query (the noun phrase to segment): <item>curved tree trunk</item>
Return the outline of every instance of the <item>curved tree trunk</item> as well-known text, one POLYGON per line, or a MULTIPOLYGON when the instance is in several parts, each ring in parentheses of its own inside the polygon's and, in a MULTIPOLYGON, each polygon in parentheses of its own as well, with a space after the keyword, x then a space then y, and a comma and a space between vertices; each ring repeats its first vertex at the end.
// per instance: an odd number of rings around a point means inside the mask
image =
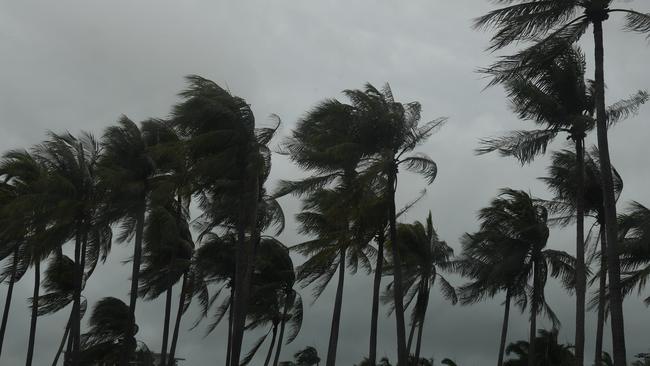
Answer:
POLYGON ((172 285, 166 290, 166 299, 164 319, 163 332, 163 336, 161 350, 161 361, 160 366, 165 366, 167 361, 167 352, 169 332, 169 327, 171 314, 172 298, 172 285))
POLYGON ((280 331, 276 350, 273 363, 273 366, 278 366, 280 354, 281 354, 282 344, 284 338, 284 334, 287 314, 288 312, 288 308, 287 297, 285 297, 285 301, 282 318, 280 324, 280 331))
POLYGON ((34 352, 34 348, 36 332, 36 328, 38 315, 38 304, 39 300, 40 280, 40 259, 37 258, 34 264, 34 268, 35 274, 33 295, 32 300, 32 304, 31 319, 29 336, 28 347, 26 362, 26 366, 31 366, 34 352))
POLYGON ((419 325, 418 326, 418 332, 416 344, 415 354, 415 358, 416 362, 419 362, 423 330, 424 322, 427 309, 428 305, 429 293, 429 289, 427 285, 425 290, 424 288, 424 292, 422 306, 422 313, 418 320, 419 325))
POLYGON ((406 352, 410 355, 412 346, 412 342, 418 323, 417 319, 414 319, 411 323, 408 339, 406 348, 406 352))
POLYGON ((406 348, 405 326, 404 315, 401 263, 401 259, 398 249, 397 226, 396 218, 395 197, 396 181, 397 167, 394 165, 388 175, 388 180, 387 184, 389 197, 389 234, 392 245, 391 246, 394 266, 393 270, 394 296, 396 325, 397 343, 398 365, 406 365, 408 361, 408 356, 406 348))
POLYGON ((620 261, 617 251, 617 225, 616 204, 607 133, 607 123, 605 97, 603 30, 601 21, 594 21, 595 67, 595 77, 597 117, 597 135, 603 194, 605 223, 607 234, 607 255, 609 279, 609 297, 611 321, 614 366, 626 366, 626 352, 624 328, 624 318, 622 304, 623 300, 621 292, 620 277, 620 261))
POLYGON ((231 290, 231 294, 229 299, 229 303, 228 313, 229 311, 228 320, 228 331, 227 340, 226 361, 226 365, 230 365, 231 353, 232 341, 233 319, 233 310, 234 286, 231 290))
POLYGON ((606 236, 605 228, 602 224, 600 227, 601 253, 600 270, 598 301, 597 322, 595 349, 595 366, 602 366, 603 346, 604 325, 605 319, 605 304, 607 300, 607 296, 606 292, 607 288, 607 260, 606 255, 607 251, 606 236))
POLYGON ((66 325, 65 330, 58 349, 53 362, 51 366, 57 366, 58 362, 59 359, 65 345, 66 341, 69 337, 70 336, 71 324, 73 318, 73 314, 71 311, 68 321, 66 325))
POLYGON ((65 357, 67 361, 71 361, 71 364, 76 365, 80 364, 80 333, 81 311, 80 301, 83 272, 83 269, 81 265, 82 237, 80 225, 78 223, 77 232, 75 238, 74 280, 73 303, 73 319, 71 329, 71 335, 69 339, 72 353, 72 357, 65 357))
POLYGON ((270 346, 265 359, 264 366, 268 366, 272 356, 275 345, 277 334, 277 324, 274 324, 272 330, 272 337, 270 346))
POLYGON ((510 305, 511 299, 510 294, 510 290, 507 290, 505 303, 504 310, 504 314, 501 335, 498 358, 498 362, 497 366, 502 366, 503 364, 504 353, 507 339, 507 335, 509 318, 510 305))
POLYGON ((184 273, 181 285, 181 289, 179 297, 179 302, 176 316, 170 349, 169 354, 167 365, 170 366, 175 366, 175 361, 176 349, 179 335, 179 331, 181 319, 184 311, 184 301, 186 294, 187 277, 187 273, 184 273))
POLYGON ((584 362, 585 324, 585 308, 586 286, 585 251, 584 228, 584 141, 581 135, 575 141, 578 175, 577 173, 576 208, 576 265, 575 269, 576 283, 575 287, 576 293, 576 319, 575 342, 575 366, 583 366, 584 362))
POLYGON ((385 240, 383 231, 377 234, 378 253, 373 285, 373 294, 371 316, 370 338, 369 353, 369 366, 376 366, 377 340, 378 314, 379 310, 379 299, 384 257, 383 253, 384 241, 385 240))
MULTIPOLYGON (((130 313, 132 318, 128 325, 128 329, 126 334, 133 334, 135 327, 135 311, 137 303, 140 266, 141 262, 145 215, 146 209, 146 198, 142 197, 141 206, 137 214, 136 223, 136 230, 134 244, 134 250, 132 270, 129 306, 130 313)), ((127 366, 134 350, 135 345, 128 342, 124 342, 125 349, 122 353, 121 362, 121 366, 127 366)))
POLYGON ((8 320, 8 317, 11 303, 13 290, 16 277, 17 268, 18 262, 18 248, 15 248, 13 256, 13 260, 10 279, 9 280, 5 303, 3 312, 2 323, 0 327, 0 355, 1 357, 3 343, 8 320))
POLYGON ((536 325, 537 315, 539 303, 539 266, 537 260, 538 259, 534 259, 533 280, 533 294, 531 304, 530 326, 529 333, 528 365, 529 366, 536 366, 536 325))
POLYGON ((326 366, 336 366, 336 357, 339 329, 342 305, 343 291, 345 272, 346 249, 341 249, 339 256, 339 275, 335 300, 334 309, 329 340, 327 357, 326 362, 326 366))

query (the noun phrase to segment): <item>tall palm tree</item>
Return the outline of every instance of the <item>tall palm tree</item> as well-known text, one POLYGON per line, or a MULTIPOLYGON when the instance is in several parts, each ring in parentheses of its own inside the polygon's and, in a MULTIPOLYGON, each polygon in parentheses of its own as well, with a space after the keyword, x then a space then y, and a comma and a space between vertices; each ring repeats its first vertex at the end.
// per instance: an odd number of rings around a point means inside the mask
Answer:
MULTIPOLYGON (((538 313, 544 311, 556 324, 557 320, 552 311, 545 302, 544 289, 548 276, 560 277, 566 287, 573 287, 574 281, 574 258, 564 252, 549 249, 545 249, 549 234, 549 230, 547 224, 548 216, 546 208, 534 200, 527 192, 508 189, 503 189, 498 197, 494 199, 488 207, 481 209, 479 216, 481 223, 481 231, 489 232, 497 237, 502 237, 499 241, 516 243, 524 254, 521 258, 525 261, 520 267, 525 278, 532 278, 532 282, 529 286, 527 295, 530 300, 530 354, 535 355, 535 344, 536 322, 538 313)), ((535 358, 529 357, 529 366, 535 366, 535 358)))
POLYGON ((238 366, 245 324, 246 312, 254 263, 254 255, 257 233, 257 210, 262 179, 260 177, 264 163, 264 156, 260 152, 260 142, 256 134, 254 117, 251 109, 244 99, 232 95, 212 81, 194 75, 187 77, 189 87, 180 93, 183 100, 174 107, 172 115, 174 124, 181 135, 187 140, 189 158, 192 163, 190 170, 196 180, 196 191, 202 201, 209 200, 227 205, 223 212, 227 212, 216 224, 233 226, 237 234, 238 242, 236 249, 235 287, 233 303, 233 321, 230 366, 238 366), (247 240, 248 233, 253 240, 247 240))
MULTIPOLYGON (((55 249, 47 245, 52 242, 43 239, 44 232, 49 223, 46 207, 50 204, 48 186, 51 179, 51 174, 38 156, 26 151, 12 151, 5 155, 0 165, 0 174, 4 179, 3 183, 11 186, 14 196, 3 208, 4 212, 2 216, 7 218, 4 229, 7 238, 21 247, 14 253, 19 256, 14 258, 14 262, 18 260, 24 266, 34 267, 34 280, 33 295, 31 299, 31 316, 26 365, 31 366, 33 357, 37 322, 41 272, 40 263, 55 249)), ((12 267, 22 265, 19 263, 14 263, 12 267)), ((16 268, 12 268, 13 273, 18 270, 16 268)))
MULTIPOLYGON (((424 143, 435 130, 446 122, 446 118, 440 118, 421 125, 421 105, 417 102, 404 103, 396 102, 388 84, 380 91, 368 83, 363 90, 349 90, 345 92, 355 105, 355 117, 358 121, 358 134, 365 153, 370 155, 366 175, 385 178, 384 196, 388 203, 388 216, 389 238, 393 244, 398 243, 397 230, 395 193, 397 188, 398 173, 401 168, 424 176, 431 185, 437 174, 437 164, 426 155, 419 153, 410 155, 415 148, 424 143)), ((391 251, 394 265, 393 272, 393 288, 397 335, 398 360, 399 364, 406 364, 407 358, 403 297, 401 258, 396 244, 391 251)))
MULTIPOLYGON (((598 294, 592 301, 591 306, 597 306, 598 319, 597 324, 595 352, 595 362, 597 366, 601 363, 600 355, 602 354, 603 331, 605 317, 606 279, 607 272, 606 255, 606 240, 604 218, 604 211, 600 168, 597 148, 593 149, 584 155, 583 172, 584 176, 582 185, 584 194, 583 204, 584 216, 593 218, 595 221, 589 232, 588 238, 600 239, 600 268, 598 272, 599 284, 598 294), (596 235, 591 235, 597 225, 599 229, 596 235)), ((577 203, 576 196, 578 189, 578 158, 574 152, 569 150, 564 150, 552 153, 552 162, 548 169, 548 176, 540 178, 554 194, 554 198, 545 204, 555 216, 552 221, 562 226, 566 226, 572 223, 575 217, 577 203)), ((620 196, 623 186, 623 182, 617 171, 613 168, 614 183, 616 198, 620 196)), ((587 240, 584 245, 589 245, 587 240)))
POLYGON ((49 189, 52 202, 56 202, 47 216, 52 220, 42 238, 55 247, 72 240, 74 244, 74 261, 75 265, 73 303, 69 352, 73 362, 79 362, 80 340, 80 323, 83 311, 81 296, 85 280, 95 267, 98 261, 105 260, 110 250, 112 236, 109 222, 102 216, 105 211, 104 189, 98 184, 97 167, 101 149, 99 143, 91 134, 83 133, 78 137, 67 134, 57 134, 51 133, 48 139, 37 147, 38 154, 53 176, 49 189))
POLYGON ((306 114, 297 124, 290 137, 285 141, 283 149, 296 164, 311 173, 312 177, 297 181, 282 181, 274 196, 279 197, 290 193, 299 196, 308 196, 305 206, 306 212, 302 213, 303 231, 315 234, 320 238, 301 245, 295 249, 308 255, 314 254, 307 263, 299 268, 299 281, 309 284, 320 278, 324 280, 316 287, 315 294, 319 295, 337 270, 339 268, 339 283, 335 300, 326 361, 327 366, 335 366, 342 299, 342 288, 344 280, 347 247, 353 235, 351 228, 354 220, 348 212, 350 207, 355 207, 359 167, 364 157, 364 152, 355 123, 355 104, 346 104, 334 99, 330 99, 320 103, 306 114), (327 208, 318 201, 327 196, 332 197, 339 194, 338 199, 329 199, 339 204, 327 208), (310 217, 323 219, 321 227, 312 229, 307 221, 310 217), (335 216, 325 217, 320 210, 332 210, 345 205, 345 210, 338 210, 335 216), (324 206, 314 211, 310 207, 324 206), (318 245, 323 245, 323 250, 318 249, 318 245))
MULTIPOLYGON (((111 220, 122 222, 122 232, 117 239, 120 243, 134 238, 134 246, 129 307, 134 319, 138 293, 138 285, 146 216, 149 207, 150 195, 155 186, 157 172, 155 163, 148 151, 149 144, 143 132, 135 123, 123 115, 116 126, 111 126, 106 129, 102 138, 103 154, 101 160, 101 178, 108 192, 109 212, 111 220)), ((131 356, 126 348, 122 356, 121 364, 125 366, 131 356)))
MULTIPOLYGON (((585 33, 589 25, 593 26, 595 53, 595 102, 597 113, 597 133, 603 184, 607 235, 609 243, 614 243, 617 235, 615 198, 609 151, 607 131, 608 121, 605 99, 603 23, 613 14, 624 13, 626 22, 626 30, 642 33, 650 33, 650 14, 643 14, 633 10, 609 8, 613 0, 585 0, 551 1, 544 2, 528 0, 504 1, 505 7, 494 10, 476 20, 475 24, 476 28, 494 28, 497 32, 492 38, 490 49, 496 50, 520 41, 531 41, 537 43, 515 57, 506 58, 502 64, 524 64, 541 55, 540 49, 561 40, 565 42, 574 43, 585 33)), ((608 255, 612 310, 612 334, 614 341, 614 358, 616 366, 622 366, 626 364, 623 314, 620 290, 620 265, 615 249, 610 245, 608 255)), ((583 364, 582 354, 577 354, 578 364, 583 364)), ((546 52, 545 58, 551 58, 555 56, 553 52, 546 52)))
MULTIPOLYGON (((455 289, 441 273, 445 270, 449 270, 452 266, 453 249, 444 242, 440 240, 433 226, 431 213, 430 211, 425 224, 417 221, 412 224, 399 224, 398 229, 399 248, 401 260, 404 267, 404 286, 406 297, 405 307, 407 307, 415 300, 412 312, 411 323, 411 331, 407 348, 407 352, 411 353, 411 340, 416 327, 417 333, 414 356, 417 361, 420 357, 420 353, 425 316, 428 306, 431 288, 438 282, 443 296, 454 304, 458 301, 455 289)), ((394 287, 394 283, 390 283, 389 288, 394 287)), ((391 241, 388 245, 392 247, 393 243, 391 241)))

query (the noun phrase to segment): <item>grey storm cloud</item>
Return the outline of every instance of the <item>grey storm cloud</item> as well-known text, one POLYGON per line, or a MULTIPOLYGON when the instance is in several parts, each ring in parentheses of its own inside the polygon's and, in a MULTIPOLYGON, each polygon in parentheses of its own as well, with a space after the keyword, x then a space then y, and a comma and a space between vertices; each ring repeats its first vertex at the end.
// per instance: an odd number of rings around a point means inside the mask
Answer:
MULTIPOLYGON (((362 87, 366 81, 378 85, 389 81, 398 101, 421 101, 425 120, 447 115, 451 120, 421 148, 438 162, 440 173, 425 198, 401 220, 422 220, 430 209, 440 236, 459 252, 459 236, 477 228, 475 215, 503 186, 524 189, 541 198, 551 196, 536 178, 544 175, 549 159, 541 158, 525 168, 512 159, 473 155, 479 139, 526 126, 511 113, 500 87, 483 90, 487 82, 476 70, 491 63, 496 55, 484 52, 490 35, 471 29, 472 19, 492 8, 486 0, 334 1, 209 1, 205 0, 33 1, 5 1, 0 4, 0 147, 5 150, 30 146, 44 139, 46 131, 89 131, 98 135, 123 113, 134 120, 167 116, 188 74, 199 74, 220 84, 251 103, 259 123, 264 124, 272 112, 283 119, 282 134, 286 136, 300 116, 321 99, 341 96, 341 90, 362 87)), ((447 356, 466 366, 491 364, 495 361, 502 314, 501 298, 469 307, 452 306, 433 293, 425 329, 422 355, 439 360, 447 356)), ((611 130, 612 159, 626 183, 619 207, 633 199, 650 206, 650 169, 645 168, 650 151, 649 106, 639 114, 611 130)), ((621 31, 615 19, 606 25, 606 74, 609 100, 618 100, 640 89, 650 88, 650 46, 645 38, 621 31)), ((367 353, 370 316, 371 278, 363 273, 347 276, 344 294, 338 365, 353 365, 367 353)), ((177 353, 187 366, 216 365, 223 363, 225 342, 223 326, 206 337, 203 325, 189 331, 199 312, 192 307, 184 320, 177 353)), ((97 270, 84 292, 90 304, 105 296, 128 298, 130 245, 115 245, 107 263, 97 270)), ((29 314, 26 299, 31 295, 32 277, 29 273, 16 287, 1 365, 23 364, 27 346, 29 314)), ((300 348, 312 344, 325 356, 334 294, 331 288, 306 309, 303 330, 295 342, 284 349, 282 359, 288 359, 300 348)), ((629 355, 648 350, 647 331, 650 327, 650 311, 633 295, 624 304, 629 355)), ((63 332, 67 312, 39 319, 34 365, 50 365, 63 332)), ((138 304, 139 338, 155 350, 160 347, 163 299, 138 304)), ((561 341, 572 342, 574 301, 556 282, 547 287, 549 301, 562 321, 561 341)), ((394 318, 382 317, 379 330, 379 356, 395 357, 394 318)), ((300 242, 293 217, 300 205, 294 197, 282 200, 289 222, 281 240, 289 246, 300 242)), ((426 183, 417 177, 402 175, 397 199, 403 204, 414 198, 426 183)), ((270 182, 304 175, 284 157, 276 156, 270 182)), ((553 230, 549 246, 574 252, 572 230, 553 230)), ((527 315, 515 314, 510 324, 510 341, 526 338, 527 315)), ((596 313, 587 314, 587 360, 592 360, 596 313)), ((650 12, 647 0, 630 3, 638 10, 650 12)), ((591 59, 591 43, 586 36, 584 49, 591 59)), ((302 292, 311 304, 309 288, 302 292)), ((248 335, 247 345, 258 336, 248 335)), ((553 149, 565 146, 559 141, 553 149)))

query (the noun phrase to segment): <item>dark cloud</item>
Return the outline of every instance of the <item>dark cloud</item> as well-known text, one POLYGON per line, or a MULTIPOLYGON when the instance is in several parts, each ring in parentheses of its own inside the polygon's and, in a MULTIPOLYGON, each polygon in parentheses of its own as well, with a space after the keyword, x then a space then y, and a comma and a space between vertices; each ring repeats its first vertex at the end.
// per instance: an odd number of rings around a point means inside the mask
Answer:
MULTIPOLYGON (((522 168, 513 160, 472 154, 478 139, 523 126, 509 111, 500 88, 483 91, 486 82, 474 70, 489 63, 495 56, 484 52, 489 35, 471 30, 471 19, 487 11, 491 4, 482 0, 448 1, 250 1, 246 2, 182 1, 122 1, 100 2, 62 0, 55 2, 4 2, 0 7, 0 119, 4 126, 0 144, 5 149, 28 146, 42 140, 45 130, 77 132, 82 129, 98 134, 123 113, 135 120, 166 115, 183 85, 183 76, 194 72, 222 84, 251 103, 260 122, 273 112, 283 117, 285 134, 305 111, 324 97, 340 97, 343 89, 360 87, 367 81, 377 84, 390 82, 398 100, 422 102, 425 120, 447 115, 452 119, 421 149, 439 162, 440 177, 428 190, 428 195, 403 220, 423 219, 429 209, 441 236, 458 250, 460 234, 476 229, 475 214, 503 186, 526 189, 541 197, 550 196, 536 178, 544 175, 547 158, 522 168)), ((501 298, 471 307, 452 307, 433 293, 425 330, 423 354, 439 360, 448 356, 467 366, 489 364, 495 361, 502 315, 501 298)), ((616 20, 606 25, 606 66, 609 99, 619 99, 650 85, 647 67, 650 49, 644 37, 622 32, 616 20)), ((650 170, 643 168, 649 149, 648 107, 640 115, 622 123, 611 131, 612 158, 626 182, 621 206, 633 199, 650 205, 650 170)), ((367 353, 371 290, 368 276, 361 274, 346 277, 338 365, 351 365, 367 353)), ((116 245, 108 262, 96 271, 85 293, 91 304, 103 296, 127 297, 130 245, 116 245)), ((16 287, 2 363, 10 366, 24 362, 29 316, 25 299, 31 295, 32 277, 29 273, 16 287)), ((222 326, 205 338, 202 327, 181 333, 178 355, 187 358, 186 366, 219 364, 224 357, 225 339, 222 326)), ((307 307, 303 331, 295 343, 285 348, 284 360, 304 345, 314 345, 325 356, 334 289, 329 289, 313 306, 307 307)), ((35 365, 50 365, 62 333, 67 311, 39 319, 35 365)), ((636 297, 628 298, 625 307, 629 354, 648 350, 644 331, 650 327, 648 311, 636 297)), ((156 350, 160 345, 163 301, 140 302, 137 313, 141 338, 156 350)), ((548 288, 550 300, 563 323, 561 340, 572 342, 574 301, 555 283, 548 288)), ((379 341, 380 354, 394 358, 394 318, 381 318, 379 341)), ((401 178, 398 198, 403 204, 413 198, 425 182, 406 174, 401 178)), ((302 174, 285 159, 276 156, 271 181, 302 174)), ((570 229, 553 232, 549 246, 573 252, 573 235, 570 229)), ((527 316, 514 313, 510 328, 510 340, 526 338, 527 316)), ((596 315, 589 312, 587 328, 587 360, 592 358, 596 315)), ((292 219, 282 238, 288 246, 300 241, 292 219)), ((299 206, 293 198, 282 201, 290 218, 299 206)), ((183 328, 188 330, 198 313, 193 308, 184 320, 183 328)), ((644 0, 631 3, 639 10, 650 11, 644 0)), ((588 33, 584 45, 589 58, 591 48, 588 33)), ((312 298, 306 289, 306 304, 312 298)))

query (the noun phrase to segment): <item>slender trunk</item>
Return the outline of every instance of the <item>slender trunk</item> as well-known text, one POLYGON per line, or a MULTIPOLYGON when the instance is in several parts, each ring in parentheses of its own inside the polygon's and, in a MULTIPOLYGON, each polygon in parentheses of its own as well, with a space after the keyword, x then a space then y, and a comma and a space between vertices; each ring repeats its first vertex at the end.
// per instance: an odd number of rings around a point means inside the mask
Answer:
POLYGON ((234 287, 231 288, 231 293, 229 301, 228 318, 228 329, 227 342, 226 361, 225 365, 230 365, 231 354, 232 342, 233 320, 234 294, 234 287))
POLYGON ((0 355, 1 357, 3 343, 8 320, 8 317, 11 303, 14 284, 16 280, 16 276, 18 261, 18 248, 15 248, 13 256, 13 261, 11 271, 5 302, 4 308, 3 312, 2 323, 0 327, 0 355))
POLYGON ((575 269, 576 283, 575 287, 576 291, 576 319, 575 342, 575 366, 583 366, 584 362, 585 324, 585 308, 586 286, 585 251, 584 228, 584 140, 580 134, 575 142, 577 161, 577 166, 576 215, 577 220, 576 225, 577 230, 576 235, 576 265, 575 269))
POLYGON ((339 275, 333 315, 332 321, 326 362, 326 366, 336 366, 336 356, 340 321, 342 305, 343 291, 345 272, 346 249, 341 249, 339 256, 339 275))
POLYGON ((71 333, 70 344, 72 353, 72 357, 66 357, 66 359, 74 365, 80 364, 80 333, 81 311, 80 301, 81 295, 81 286, 83 274, 83 270, 81 266, 82 237, 80 224, 78 224, 75 240, 74 280, 73 307, 73 319, 71 329, 71 333))
POLYGON ((595 61, 595 74, 597 118, 597 136, 603 193, 605 224, 607 232, 607 254, 609 281, 609 296, 614 366, 626 366, 626 352, 624 328, 623 301, 620 283, 620 262, 618 254, 617 235, 617 220, 614 188, 607 133, 607 122, 605 102, 604 55, 602 21, 594 21, 595 61))
POLYGON ((65 330, 58 349, 53 362, 51 366, 57 366, 60 356, 66 343, 66 340, 69 339, 70 332, 71 328, 71 324, 73 317, 73 313, 71 312, 67 323, 66 324, 65 330))
POLYGON ((536 349, 535 345, 536 333, 536 325, 537 315, 539 303, 539 266, 536 258, 534 259, 533 278, 533 294, 531 304, 530 324, 529 337, 528 362, 528 366, 536 366, 536 349))
MULTIPOLYGON (((136 230, 134 244, 134 250, 132 270, 129 309, 131 318, 129 322, 126 334, 134 334, 136 318, 135 317, 135 313, 137 302, 138 292, 139 274, 141 261, 144 226, 146 206, 146 200, 143 196, 138 211, 136 221, 136 230)), ((127 366, 129 362, 136 345, 130 341, 125 341, 124 344, 125 349, 122 353, 121 360, 121 366, 127 366)))
POLYGON ((278 366, 280 354, 281 354, 282 344, 284 335, 286 320, 287 322, 288 304, 288 297, 289 296, 285 297, 285 302, 284 306, 283 313, 280 325, 280 331, 275 355, 274 357, 273 366, 278 366))
POLYGON ((167 359, 167 352, 169 332, 169 327, 171 314, 172 298, 172 286, 171 283, 169 287, 166 292, 166 299, 164 319, 164 324, 161 351, 161 361, 160 366, 165 366, 167 359))
POLYGON ((417 363, 420 358, 420 354, 422 338, 424 322, 427 309, 428 302, 429 296, 429 290, 427 285, 423 297, 422 307, 422 311, 421 315, 418 320, 419 325, 418 326, 418 332, 416 344, 415 355, 415 359, 417 363))
POLYGON ((257 226, 257 211, 259 192, 259 174, 255 171, 249 178, 246 174, 249 189, 244 189, 241 196, 242 200, 241 216, 239 225, 237 259, 235 284, 234 315, 231 346, 231 355, 230 366, 239 366, 248 303, 250 291, 251 279, 255 261, 254 254, 256 245, 259 240, 260 233, 257 226), (252 237, 246 240, 245 232, 250 226, 252 237))
POLYGON ((383 253, 384 239, 384 233, 383 230, 377 234, 378 253, 373 285, 373 293, 371 319, 370 337, 369 354, 369 366, 376 366, 377 340, 378 314, 379 310, 379 299, 384 257, 383 253))
POLYGON ((603 346, 604 325, 605 319, 605 304, 607 300, 607 296, 606 292, 607 288, 607 260, 606 256, 607 250, 605 227, 601 224, 600 228, 601 250, 600 267, 599 290, 598 296, 599 298, 598 303, 597 324, 595 348, 595 366, 602 366, 603 346))
POLYGON ((167 365, 170 366, 175 366, 175 361, 176 349, 179 335, 179 331, 181 320, 184 310, 184 300, 186 295, 187 277, 187 273, 185 273, 182 280, 178 306, 171 343, 167 365))
POLYGON ((511 299, 510 290, 507 290, 505 303, 504 310, 504 315, 502 327, 498 358, 498 362, 497 366, 502 366, 503 364, 504 353, 506 344, 508 327, 510 306, 511 299))
POLYGON ((26 359, 26 366, 31 366, 33 357, 37 323, 38 313, 39 292, 40 286, 40 258, 37 258, 34 264, 34 270, 35 274, 33 295, 32 300, 32 304, 31 319, 29 336, 27 356, 26 359))
POLYGON ((408 338, 406 349, 407 352, 410 356, 412 345, 412 341, 415 333, 415 329, 417 328, 418 323, 417 319, 413 319, 413 322, 412 320, 408 338))
POLYGON ((265 359, 264 366, 268 366, 272 356, 275 345, 276 338, 277 334, 277 324, 274 324, 272 330, 272 337, 270 346, 268 350, 267 355, 265 359))
POLYGON ((397 227, 396 216, 395 199, 396 179, 397 169, 394 165, 388 175, 389 211, 389 226, 391 245, 393 260, 393 283, 396 325, 398 362, 399 365, 407 365, 408 359, 408 355, 406 349, 405 329, 401 267, 401 260, 398 248, 397 227))

